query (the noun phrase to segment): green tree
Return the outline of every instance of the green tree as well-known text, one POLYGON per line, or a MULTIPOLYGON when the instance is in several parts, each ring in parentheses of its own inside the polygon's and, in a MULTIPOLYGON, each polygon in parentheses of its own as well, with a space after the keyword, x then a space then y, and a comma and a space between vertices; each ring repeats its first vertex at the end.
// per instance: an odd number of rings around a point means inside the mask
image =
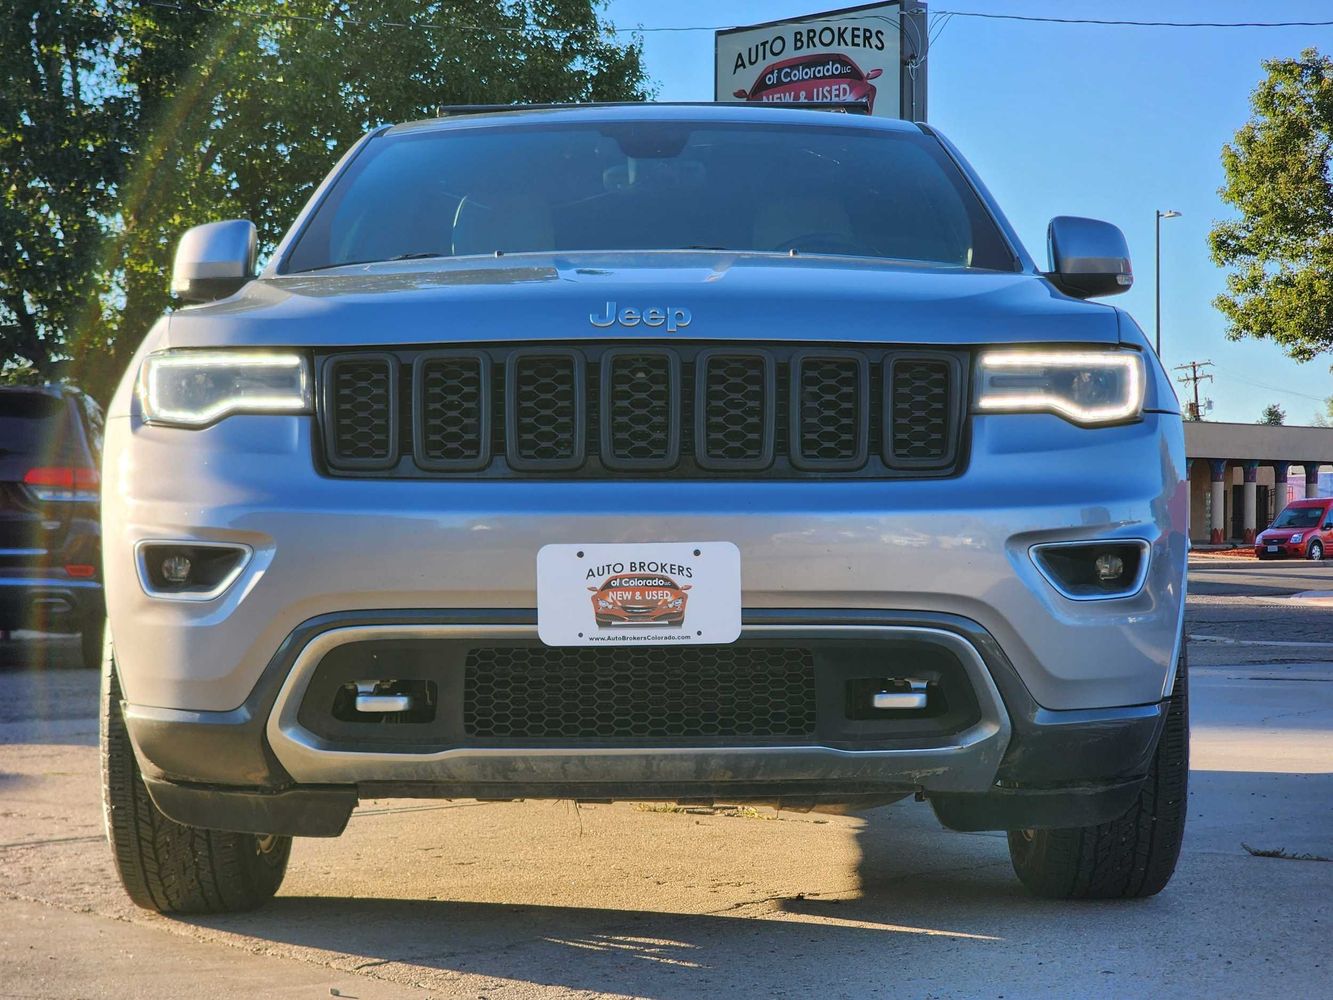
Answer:
POLYGON ((1286 414, 1282 407, 1279 404, 1273 403, 1265 407, 1260 419, 1256 422, 1262 425, 1279 426, 1285 424, 1286 414))
POLYGON ((115 20, 114 87, 126 155, 116 176, 114 206, 100 203, 88 211, 101 220, 106 239, 89 267, 99 295, 85 296, 74 322, 45 328, 50 342, 72 357, 68 368, 76 381, 105 397, 151 323, 169 303, 167 281, 177 236, 192 224, 232 217, 250 218, 259 228, 262 253, 269 251, 341 151, 375 124, 430 116, 443 104, 639 100, 649 93, 638 40, 620 40, 603 17, 600 0, 230 0, 204 5, 98 5, 107 20, 115 20))
POLYGON ((1298 58, 1264 61, 1267 76, 1251 96, 1253 115, 1221 153, 1226 180, 1219 194, 1242 213, 1240 219, 1216 223, 1210 234, 1213 261, 1229 269, 1226 292, 1214 301, 1228 321, 1228 338, 1249 337, 1275 340, 1295 359, 1305 361, 1333 348, 1333 179, 1329 173, 1333 147, 1333 60, 1311 47, 1298 58))
POLYGON ((52 376, 62 355, 64 334, 90 309, 103 287, 96 267, 104 229, 127 152, 126 101, 110 69, 116 29, 91 0, 73 0, 59 5, 48 0, 12 0, 0 20, 0 364, 52 376))

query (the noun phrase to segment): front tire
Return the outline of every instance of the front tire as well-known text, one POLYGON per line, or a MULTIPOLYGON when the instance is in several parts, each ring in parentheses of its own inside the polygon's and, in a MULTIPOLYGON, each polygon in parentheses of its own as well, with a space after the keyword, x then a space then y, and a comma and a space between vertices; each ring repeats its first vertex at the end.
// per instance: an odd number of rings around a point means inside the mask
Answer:
POLYGON ((1308 550, 1308 558, 1313 561, 1322 561, 1324 554, 1323 544, 1319 540, 1315 540, 1310 543, 1308 550))
POLYGON ((1074 899, 1144 898, 1162 891, 1174 873, 1183 836, 1187 807, 1189 721, 1187 659, 1182 649, 1165 724, 1146 779, 1133 806, 1120 818, 1097 826, 1008 832, 1008 841, 1013 867, 1020 880, 1034 894, 1045 898, 1074 899))
POLYGON ((156 808, 144 784, 122 716, 120 687, 109 642, 102 665, 101 716, 101 758, 105 828, 119 877, 130 899, 139 906, 162 913, 195 914, 238 912, 254 909, 272 897, 283 881, 291 849, 291 838, 215 831, 175 823, 156 808))

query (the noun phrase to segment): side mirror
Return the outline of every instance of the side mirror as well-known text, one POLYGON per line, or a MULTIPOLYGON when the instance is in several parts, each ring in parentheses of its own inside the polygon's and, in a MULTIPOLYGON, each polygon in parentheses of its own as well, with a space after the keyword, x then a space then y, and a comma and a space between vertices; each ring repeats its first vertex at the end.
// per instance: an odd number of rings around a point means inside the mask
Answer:
POLYGON ((257 230, 251 222, 244 220, 229 220, 200 225, 187 230, 180 239, 174 261, 171 290, 177 296, 187 301, 202 302, 224 298, 236 292, 253 278, 257 253, 257 230))
POLYGON ((1048 246, 1052 270, 1046 276, 1059 290, 1074 297, 1085 298, 1123 293, 1133 285, 1133 275, 1126 240, 1118 227, 1102 221, 1078 217, 1060 216, 1051 220, 1048 230, 1048 246))

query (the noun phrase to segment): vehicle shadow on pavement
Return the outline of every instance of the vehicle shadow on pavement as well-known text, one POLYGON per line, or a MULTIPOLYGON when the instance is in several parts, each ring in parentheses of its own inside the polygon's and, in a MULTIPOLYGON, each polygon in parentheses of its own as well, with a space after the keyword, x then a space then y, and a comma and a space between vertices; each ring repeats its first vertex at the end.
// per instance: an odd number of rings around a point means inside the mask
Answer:
MULTIPOLYGON (((267 907, 262 929, 239 917, 198 921, 215 929, 255 935, 275 942, 340 952, 334 967, 402 982, 438 983, 466 975, 595 993, 683 1000, 716 994, 756 995, 756 980, 770 984, 758 992, 769 994, 776 969, 800 992, 828 979, 830 958, 909 947, 937 952, 938 959, 961 948, 992 952, 1004 946, 1003 939, 992 934, 959 932, 943 927, 883 923, 880 915, 895 908, 888 899, 868 899, 823 913, 803 902, 748 919, 725 915, 467 902, 305 898, 280 897, 267 907), (910 936, 912 945, 894 942, 910 936)), ((946 878, 934 882, 934 892, 954 901, 996 899, 1009 893, 962 879, 946 878)))
MULTIPOLYGON (((1076 971, 1087 992, 1109 987, 1107 976, 1148 973, 1206 929, 1210 945, 1237 962, 1251 961, 1258 976, 1276 944, 1274 936, 1236 918, 1233 895, 1218 886, 1243 886, 1251 907, 1319 925, 1331 915, 1328 895, 1316 887, 1333 887, 1333 865, 1252 857, 1240 845, 1316 849, 1330 838, 1312 802, 1333 802, 1333 774, 1203 771, 1194 773, 1190 825, 1178 875, 1161 895, 1144 901, 1062 902, 1034 899, 1011 872, 1003 834, 953 834, 940 828, 927 807, 906 803, 867 812, 856 830, 852 870, 814 854, 796 858, 785 834, 770 844, 777 855, 736 854, 732 868, 718 873, 715 861, 697 862, 705 892, 708 877, 761 878, 769 866, 798 872, 795 890, 768 897, 736 890, 718 897, 719 909, 688 913, 692 897, 670 896, 679 913, 660 907, 652 887, 636 888, 610 870, 600 890, 568 893, 583 905, 537 903, 538 886, 510 891, 512 901, 280 896, 259 913, 188 921, 199 926, 294 948, 337 969, 441 990, 501 981, 674 1000, 728 991, 741 994, 829 992, 860 995, 895 984, 913 994, 973 992, 950 976, 949 967, 993 968, 1001 983, 1028 982, 1030 996, 1040 992, 1044 965, 1076 971)), ((1302 945, 1287 956, 1292 968, 1317 967, 1317 944, 1302 945)), ((449 870, 427 867, 414 887, 440 890, 449 870)), ((688 851, 666 828, 660 842, 662 856, 688 851)), ((570 865, 600 860, 569 841, 570 865)), ((1182 979, 1163 995, 1189 995, 1194 987, 1182 979)), ((828 827, 830 845, 851 833, 828 827)), ((552 879, 568 869, 551 859, 552 879)), ((650 870, 655 859, 639 858, 636 864, 650 870)))
MULTIPOLYGON (((679 1000, 724 992, 749 995, 791 992, 813 996, 830 983, 830 963, 840 967, 860 956, 873 959, 842 988, 850 995, 867 994, 894 959, 910 959, 919 972, 967 954, 981 966, 1011 946, 995 927, 998 916, 1017 912, 1034 921, 1050 920, 1052 905, 1028 898, 1010 872, 1002 837, 950 834, 940 829, 927 807, 905 805, 870 811, 857 838, 863 850, 859 889, 854 877, 835 893, 814 893, 813 886, 837 883, 833 865, 807 855, 802 880, 811 890, 735 902, 712 912, 671 912, 653 908, 654 892, 607 884, 600 896, 622 906, 560 906, 476 901, 412 900, 280 896, 258 914, 192 920, 205 927, 335 956, 334 967, 402 982, 446 983, 460 976, 478 976, 578 990, 679 1000)), ((761 878, 768 859, 738 853, 733 878, 761 878)), ((660 846, 665 854, 685 851, 668 833, 660 846)), ((800 857, 774 860, 800 869, 800 857)), ((829 826, 830 839, 847 837, 829 826)), ((746 895, 733 891, 722 900, 746 895)))

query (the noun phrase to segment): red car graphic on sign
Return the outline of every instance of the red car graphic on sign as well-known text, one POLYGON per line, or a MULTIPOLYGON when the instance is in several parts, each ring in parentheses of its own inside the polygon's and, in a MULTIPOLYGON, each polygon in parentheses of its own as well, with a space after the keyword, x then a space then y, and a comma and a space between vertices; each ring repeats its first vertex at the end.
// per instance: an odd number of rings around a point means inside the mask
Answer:
POLYGON ((688 591, 691 585, 678 585, 672 578, 656 574, 618 574, 608 578, 600 587, 588 587, 598 628, 641 625, 679 626, 683 624, 688 591))
POLYGON ((841 53, 825 53, 800 56, 767 66, 759 75, 751 89, 734 91, 735 98, 753 102, 827 102, 866 103, 868 111, 872 112, 877 89, 869 81, 878 78, 883 71, 877 68, 864 73, 851 58, 841 53))

